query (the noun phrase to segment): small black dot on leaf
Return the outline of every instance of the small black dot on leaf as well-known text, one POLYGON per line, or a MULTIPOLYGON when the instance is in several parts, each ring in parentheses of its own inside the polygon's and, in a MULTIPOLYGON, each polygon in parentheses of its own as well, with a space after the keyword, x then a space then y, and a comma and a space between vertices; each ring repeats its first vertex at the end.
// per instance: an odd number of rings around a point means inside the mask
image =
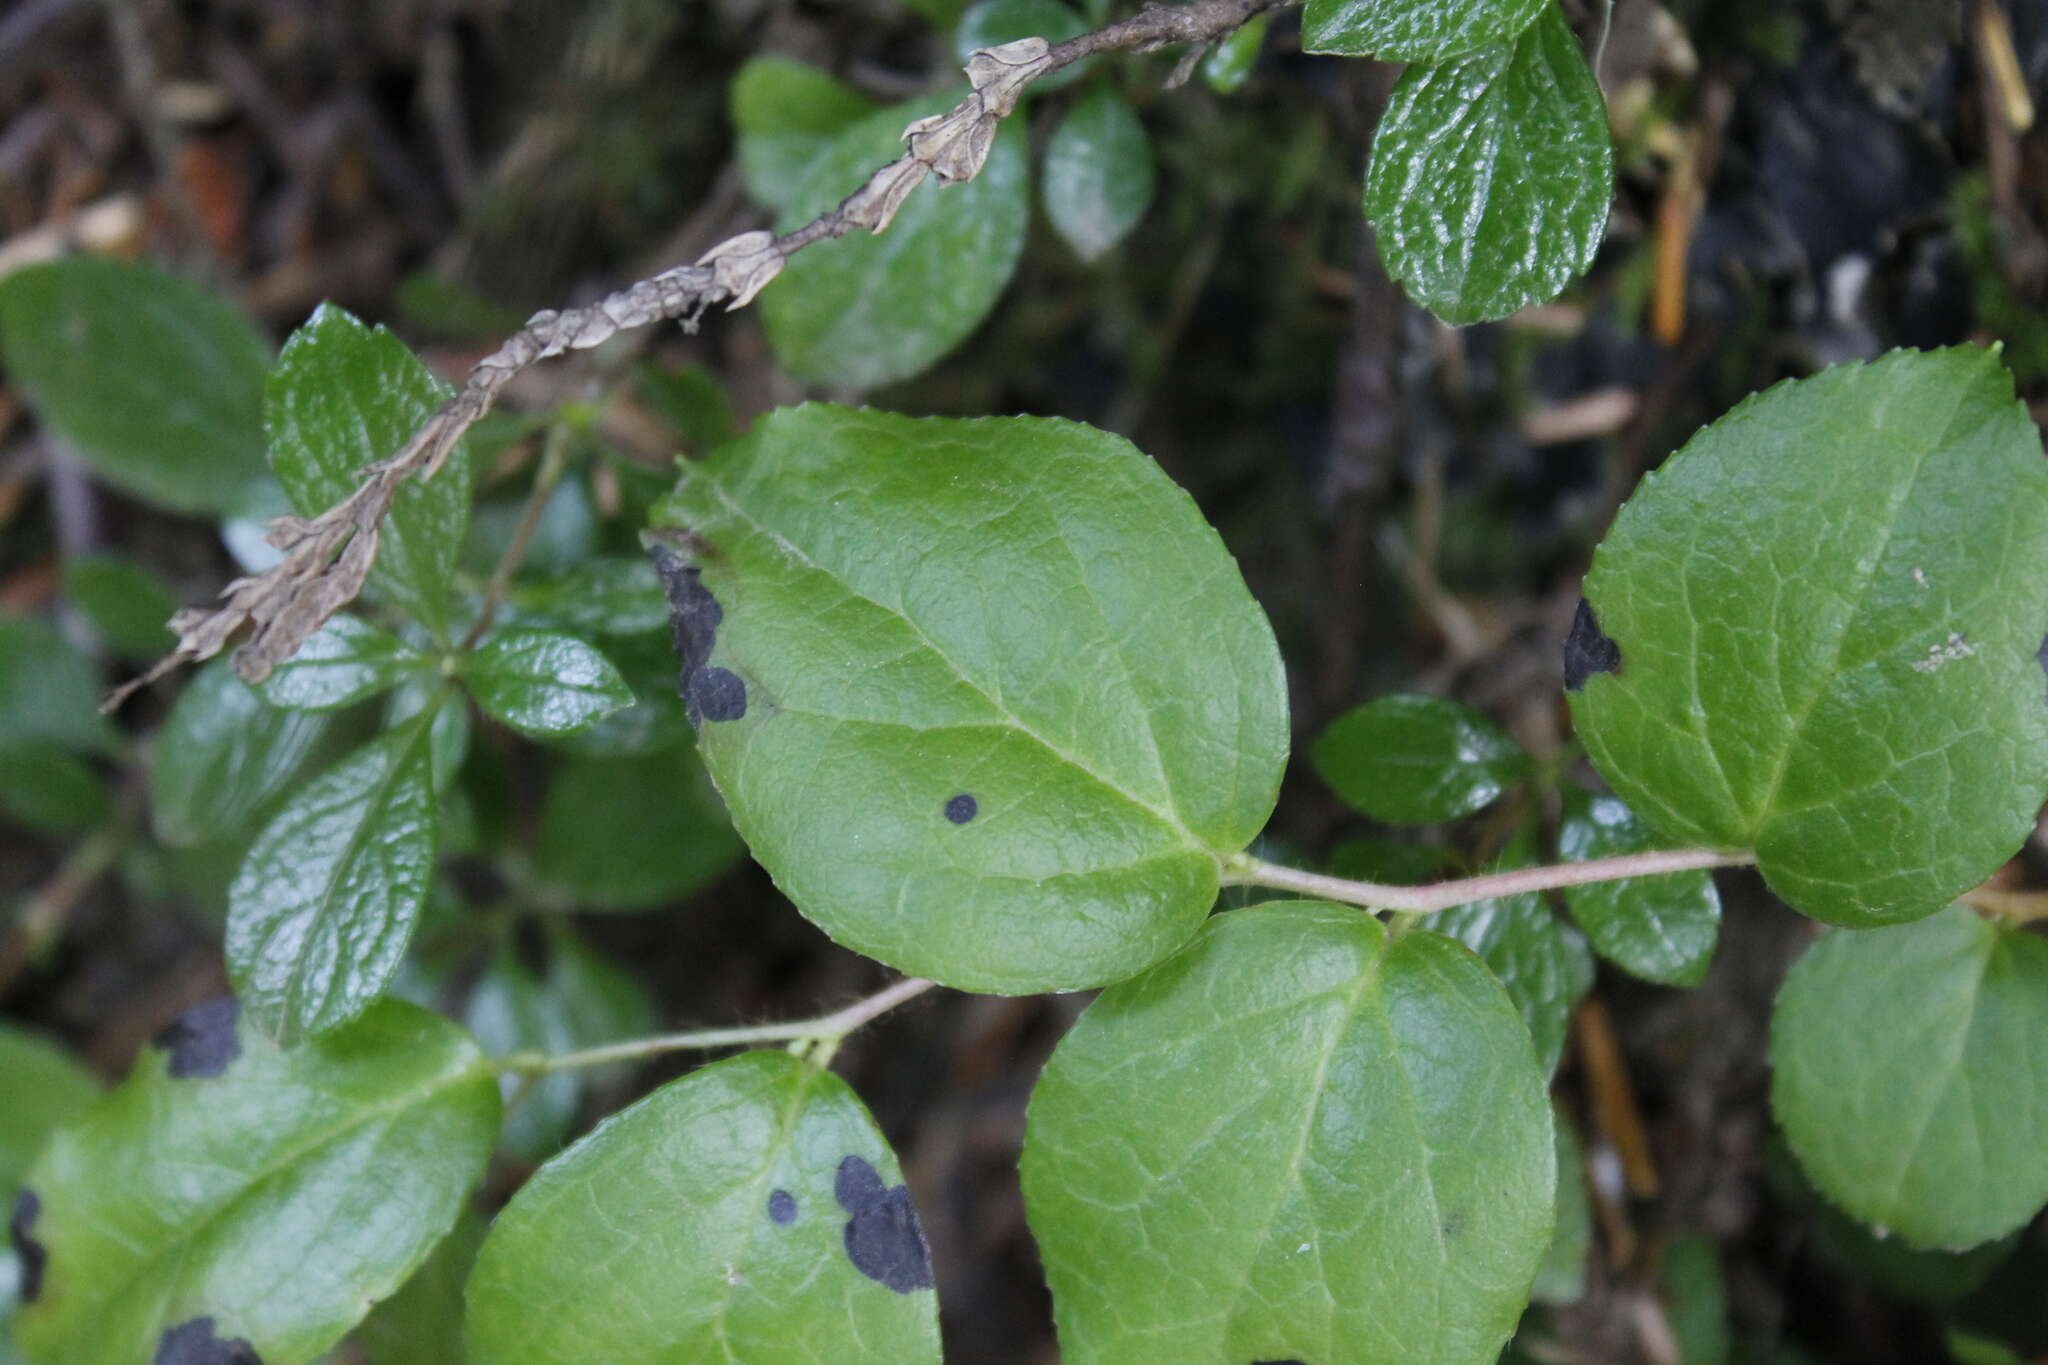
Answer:
POLYGON ((41 1211, 41 1200, 33 1191, 25 1187, 18 1191, 9 1224, 9 1239, 19 1263, 18 1298, 21 1303, 33 1303, 39 1297, 47 1264, 47 1249, 31 1235, 41 1211))
POLYGON ((738 720, 745 716, 747 705, 746 684, 735 674, 724 668, 706 667, 690 675, 687 687, 688 707, 693 721, 704 720, 717 722, 738 720))
POLYGON ((247 1340, 240 1338, 220 1339, 216 1334, 215 1320, 210 1315, 192 1319, 166 1330, 160 1339, 151 1365, 262 1365, 261 1358, 247 1340))
POLYGON ((788 1225, 798 1217, 798 1204, 794 1197, 786 1190, 778 1189, 772 1192, 769 1198, 767 1208, 770 1219, 777 1225, 788 1225))
POLYGON ((949 821, 957 825, 968 823, 976 817, 979 808, 977 798, 970 793, 961 793, 953 796, 945 803, 944 814, 949 821))
POLYGON ((2037 651, 2037 660, 2044 674, 2048 674, 2048 635, 2044 637, 2037 651))
POLYGON ((835 1179, 835 1197, 851 1216, 845 1225, 843 1239, 849 1260, 860 1273, 901 1294, 934 1287, 929 1250, 905 1185, 886 1188, 871 1164, 856 1154, 842 1160, 835 1179))
POLYGON ((224 996, 192 1006, 152 1038, 153 1045, 169 1053, 167 1072, 173 1078, 207 1078, 221 1076, 239 1055, 240 1049, 236 1026, 239 1014, 239 1002, 234 996, 224 996))
POLYGON ((1572 626, 1563 647, 1564 684, 1567 691, 1580 691, 1593 674, 1617 672, 1621 666, 1621 650, 1619 644, 1602 632, 1589 602, 1583 596, 1579 601, 1572 626))

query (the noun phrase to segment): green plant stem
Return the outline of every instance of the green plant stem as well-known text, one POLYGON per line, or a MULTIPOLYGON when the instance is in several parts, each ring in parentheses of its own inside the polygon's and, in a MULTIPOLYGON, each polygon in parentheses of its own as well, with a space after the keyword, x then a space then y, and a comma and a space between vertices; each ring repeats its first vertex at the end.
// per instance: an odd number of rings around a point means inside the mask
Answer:
POLYGON ((1224 884, 1265 886, 1373 909, 1423 915, 1473 901, 1663 873, 1754 864, 1754 853, 1687 849, 1647 852, 1498 873, 1420 886, 1399 886, 1356 881, 1298 870, 1240 854, 1224 863, 1224 884))
POLYGON ((907 978, 831 1014, 812 1019, 774 1024, 709 1029, 653 1036, 561 1054, 529 1052, 511 1054, 493 1061, 494 1069, 537 1075, 559 1070, 632 1061, 672 1051, 703 1050, 770 1042, 801 1042, 825 1045, 826 1055, 854 1030, 933 988, 938 983, 920 978, 907 978))
POLYGON ((582 429, 577 423, 559 419, 550 426, 545 437, 540 462, 518 524, 492 572, 478 615, 456 651, 465 654, 475 647, 492 624, 516 572, 524 560, 550 497, 566 471, 572 442, 582 429))

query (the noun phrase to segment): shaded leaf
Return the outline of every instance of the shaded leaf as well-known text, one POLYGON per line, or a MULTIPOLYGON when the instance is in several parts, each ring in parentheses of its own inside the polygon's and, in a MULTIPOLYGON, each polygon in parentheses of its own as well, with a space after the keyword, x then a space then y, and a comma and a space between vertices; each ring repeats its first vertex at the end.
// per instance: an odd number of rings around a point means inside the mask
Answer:
POLYGON ((0 812, 19 824, 45 833, 63 834, 89 828, 106 820, 111 810, 102 778, 92 767, 65 749, 48 743, 0 747, 0 812))
POLYGON ((114 730, 95 709, 102 685, 96 670, 84 657, 70 647, 55 628, 44 620, 0 614, 0 748, 46 744, 83 752, 107 752, 115 746, 114 730))
POLYGON ((292 780, 310 750, 328 728, 328 716, 295 713, 270 706, 235 675, 229 659, 212 660, 197 673, 175 703, 159 735, 151 773, 151 805, 154 831, 160 840, 177 848, 206 843, 237 833, 268 801, 280 794, 292 780))
POLYGON ((1154 165, 1150 138, 1135 111, 1119 93, 1105 86, 1089 92, 1066 111, 1045 153, 1043 194, 1047 215, 1061 236, 1083 260, 1095 261, 1124 239, 1143 217, 1154 193, 1154 165))
POLYGON ((1665 1247, 1659 1275, 1673 1337, 1684 1365, 1729 1365, 1736 1355, 1728 1317, 1726 1295, 1717 1247, 1709 1238, 1690 1234, 1676 1239, 1665 1247))
POLYGON ((1262 51, 1272 15, 1266 12, 1254 17, 1216 45, 1202 62, 1205 81, 1219 94, 1232 94, 1241 88, 1252 72, 1262 51))
POLYGON ((72 555, 64 560, 61 577, 63 592, 83 612, 108 647, 127 658, 152 659, 168 651, 176 642, 166 623, 179 605, 168 589, 139 565, 113 554, 72 555))
POLYGON ((0 1023, 0 1095, 7 1097, 0 1109, 0 1213, 12 1209, 23 1178, 49 1136, 86 1109, 101 1091, 100 1083, 65 1051, 36 1033, 0 1023))
MULTIPOLYGON (((1506 989, 1528 1029, 1545 1076, 1555 1072, 1568 1033, 1571 1011, 1591 990, 1596 965, 1582 935, 1559 919, 1538 892, 1459 904, 1429 917, 1429 928, 1464 943, 1480 957, 1506 989)), ((1505 861, 1499 871, 1529 864, 1524 857, 1505 861)))
POLYGON ((732 79, 728 108, 737 136, 737 157, 749 194, 772 209, 789 206, 808 169, 830 145, 835 135, 874 110, 873 102, 822 70, 788 58, 773 55, 751 58, 732 79))
POLYGON ((276 666, 256 690, 266 703, 289 710, 331 710, 359 702, 389 689, 407 677, 431 667, 431 661, 389 633, 354 615, 338 615, 305 641, 296 654, 276 666))
POLYGON ((1568 1117, 1553 1105, 1553 1126, 1558 1164, 1555 1227, 1531 1292, 1532 1301, 1561 1308, 1577 1302, 1585 1296, 1587 1285, 1586 1265, 1592 1249, 1592 1216, 1585 1163, 1577 1137, 1568 1117))
POLYGON ((1448 699, 1415 694, 1389 694, 1349 710, 1331 723, 1316 740, 1309 756, 1319 776, 1353 808, 1391 824, 1431 824, 1459 818, 1486 807, 1529 771, 1529 757, 1505 731, 1474 709, 1448 699))
POLYGON ((1516 38, 1553 7, 1550 0, 1309 0, 1302 19, 1302 46, 1308 52, 1377 57, 1384 61, 1436 63, 1516 38))
MULTIPOLYGON (((962 14, 952 39, 955 58, 964 67, 976 50, 996 47, 1027 37, 1042 37, 1052 46, 1086 32, 1089 24, 1078 11, 1061 0, 979 0, 962 14)), ((1093 59, 1083 59, 1026 86, 1025 98, 1063 88, 1085 74, 1093 59)))
POLYGON ((667 607, 661 586, 647 558, 621 556, 588 560, 552 582, 523 584, 510 598, 523 616, 585 634, 622 635, 661 630, 667 624, 667 607))
POLYGON ((557 631, 505 630, 494 635, 463 661, 461 677, 484 712, 528 736, 538 738, 565 735, 585 728, 607 714, 633 704, 633 693, 610 661, 585 641, 557 631))
MULTIPOLYGON (((1705 871, 1683 871, 1566 888, 1564 895, 1573 917, 1602 956, 1644 980, 1679 986, 1696 986, 1707 974, 1718 937, 1722 907, 1710 874, 1705 871)), ((1565 791, 1557 851, 1565 861, 1586 861, 1668 847, 1618 799, 1573 789, 1565 791)))
POLYGON ((669 366, 644 365, 638 372, 639 390, 644 400, 689 444, 706 452, 733 436, 735 423, 730 399, 718 378, 701 365, 669 366))
POLYGON ((558 766, 547 789, 534 867, 541 882, 570 894, 583 909, 636 910, 671 903, 709 884, 733 865, 744 851, 692 745, 634 756, 574 758, 558 766))
POLYGON ((458 1365, 466 1359, 463 1340, 464 1303, 463 1291, 487 1227, 471 1206, 464 1205, 452 1230, 396 1294, 376 1305, 352 1337, 368 1357, 369 1365, 458 1365))

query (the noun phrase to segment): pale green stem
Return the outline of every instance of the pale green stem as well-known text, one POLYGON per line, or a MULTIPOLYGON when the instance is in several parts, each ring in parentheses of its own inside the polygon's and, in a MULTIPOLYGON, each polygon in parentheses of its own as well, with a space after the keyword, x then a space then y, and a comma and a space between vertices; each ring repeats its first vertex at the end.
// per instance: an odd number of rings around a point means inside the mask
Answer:
POLYGON ((1400 886, 1363 882, 1297 870, 1240 854, 1224 863, 1225 884, 1252 885, 1297 892, 1323 899, 1408 914, 1426 914, 1474 901, 1640 876, 1754 864, 1754 853, 1689 849, 1649 851, 1607 858, 1509 871, 1420 886, 1400 886))

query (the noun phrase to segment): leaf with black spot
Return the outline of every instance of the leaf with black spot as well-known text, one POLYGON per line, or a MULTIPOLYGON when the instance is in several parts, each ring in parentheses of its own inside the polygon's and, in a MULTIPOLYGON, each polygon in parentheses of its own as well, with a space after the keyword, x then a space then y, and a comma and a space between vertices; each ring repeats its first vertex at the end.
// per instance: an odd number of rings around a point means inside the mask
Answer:
POLYGON ((167 1054, 166 1074, 176 1079, 220 1077, 241 1051, 237 1027, 240 1009, 234 996, 224 996, 192 1006, 152 1037, 152 1045, 167 1054))

